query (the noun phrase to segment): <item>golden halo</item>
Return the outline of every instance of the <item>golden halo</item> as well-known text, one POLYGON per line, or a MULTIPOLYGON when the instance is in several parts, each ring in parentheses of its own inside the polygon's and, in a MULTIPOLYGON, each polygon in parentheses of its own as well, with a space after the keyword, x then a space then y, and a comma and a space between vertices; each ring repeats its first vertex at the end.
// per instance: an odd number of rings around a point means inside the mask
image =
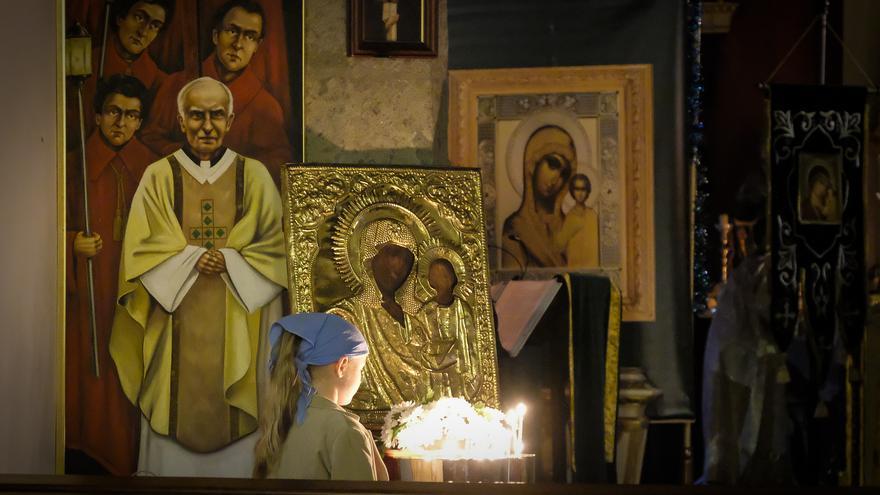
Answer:
POLYGON ((420 244, 418 250, 417 270, 418 274, 418 298, 424 302, 436 296, 436 290, 431 287, 428 280, 429 269, 432 262, 438 259, 445 259, 452 264, 458 281, 453 292, 462 298, 467 299, 471 291, 470 275, 466 265, 458 252, 454 249, 436 239, 431 239, 420 244))
POLYGON ((363 246, 364 238, 371 224, 382 221, 385 228, 373 227, 383 232, 371 232, 371 237, 379 236, 384 239, 379 244, 390 242, 409 248, 415 256, 417 246, 439 233, 436 223, 428 210, 398 189, 392 186, 382 185, 352 198, 341 206, 337 223, 333 226, 331 238, 334 265, 337 271, 352 292, 357 294, 364 288, 363 280, 368 277, 363 262, 375 255, 375 246, 363 246), (397 228, 402 229, 399 236, 390 235, 386 230, 392 230, 397 228))

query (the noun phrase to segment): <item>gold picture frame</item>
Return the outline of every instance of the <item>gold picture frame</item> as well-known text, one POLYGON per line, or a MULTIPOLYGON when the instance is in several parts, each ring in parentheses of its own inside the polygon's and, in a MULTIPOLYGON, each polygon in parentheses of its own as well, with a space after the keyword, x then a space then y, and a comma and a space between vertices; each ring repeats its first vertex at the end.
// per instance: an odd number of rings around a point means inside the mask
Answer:
POLYGON ((361 388, 350 406, 368 428, 379 429, 390 407, 404 401, 419 401, 438 396, 463 396, 471 402, 499 407, 498 370, 492 308, 489 296, 489 277, 479 170, 449 168, 315 164, 288 166, 283 177, 284 231, 288 264, 288 283, 291 312, 334 312, 358 326, 371 346, 361 388))
POLYGON ((470 70, 449 71, 449 159, 454 166, 478 166, 482 169, 489 245, 494 250, 490 262, 496 280, 522 276, 526 278, 548 278, 562 271, 600 273, 609 277, 622 291, 624 321, 651 321, 655 319, 655 257, 654 253, 652 69, 650 65, 605 66, 470 70), (544 211, 544 217, 532 212, 544 211))

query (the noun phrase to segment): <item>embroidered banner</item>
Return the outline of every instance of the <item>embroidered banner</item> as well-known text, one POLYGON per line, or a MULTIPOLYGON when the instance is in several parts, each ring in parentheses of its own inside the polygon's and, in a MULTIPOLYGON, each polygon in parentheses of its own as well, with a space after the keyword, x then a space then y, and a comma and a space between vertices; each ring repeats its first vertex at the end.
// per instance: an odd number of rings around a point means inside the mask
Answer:
POLYGON ((864 315, 863 171, 865 110, 866 93, 864 88, 813 86, 774 86, 772 90, 770 138, 773 277, 773 315, 775 326, 786 335, 792 335, 796 320, 799 270, 805 270, 804 294, 810 322, 820 346, 830 350, 835 328, 839 325, 850 352, 854 349, 862 332, 864 315))
POLYGON ((795 430, 791 447, 795 479, 804 484, 847 483, 857 471, 859 453, 856 430, 860 422, 851 412, 858 410, 859 398, 848 385, 847 370, 859 369, 859 347, 865 317, 863 186, 866 92, 864 88, 809 86, 773 86, 771 102, 769 150, 771 191, 772 325, 782 350, 786 351, 790 380, 786 386, 787 402, 795 430), (798 318, 801 291, 804 303, 803 316, 798 318))

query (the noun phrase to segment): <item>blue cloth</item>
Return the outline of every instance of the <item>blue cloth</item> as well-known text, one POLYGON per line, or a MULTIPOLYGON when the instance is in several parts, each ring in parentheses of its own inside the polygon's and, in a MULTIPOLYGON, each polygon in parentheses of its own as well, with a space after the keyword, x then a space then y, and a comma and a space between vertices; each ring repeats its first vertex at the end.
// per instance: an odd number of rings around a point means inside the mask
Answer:
POLYGON ((324 365, 331 364, 346 356, 351 357, 368 354, 368 346, 361 332, 351 323, 336 315, 320 313, 300 313, 283 317, 272 325, 269 334, 271 350, 269 368, 273 369, 278 359, 280 338, 283 332, 289 332, 302 338, 295 359, 295 363, 302 390, 297 400, 296 423, 302 424, 309 406, 316 392, 308 369, 309 365, 324 365))

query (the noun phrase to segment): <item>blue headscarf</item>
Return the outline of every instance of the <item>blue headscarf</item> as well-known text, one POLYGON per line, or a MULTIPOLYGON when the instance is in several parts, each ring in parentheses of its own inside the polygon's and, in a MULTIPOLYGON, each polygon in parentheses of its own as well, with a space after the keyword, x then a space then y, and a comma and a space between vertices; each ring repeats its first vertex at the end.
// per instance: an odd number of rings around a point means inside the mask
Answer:
POLYGON ((295 363, 302 390, 297 400, 296 423, 302 424, 309 406, 316 392, 308 369, 308 365, 325 365, 333 363, 345 356, 352 357, 368 354, 368 346, 361 332, 352 324, 337 315, 321 313, 300 313, 283 317, 272 325, 269 335, 271 349, 269 369, 273 369, 278 359, 280 338, 284 331, 300 336, 302 340, 295 358, 295 363))

